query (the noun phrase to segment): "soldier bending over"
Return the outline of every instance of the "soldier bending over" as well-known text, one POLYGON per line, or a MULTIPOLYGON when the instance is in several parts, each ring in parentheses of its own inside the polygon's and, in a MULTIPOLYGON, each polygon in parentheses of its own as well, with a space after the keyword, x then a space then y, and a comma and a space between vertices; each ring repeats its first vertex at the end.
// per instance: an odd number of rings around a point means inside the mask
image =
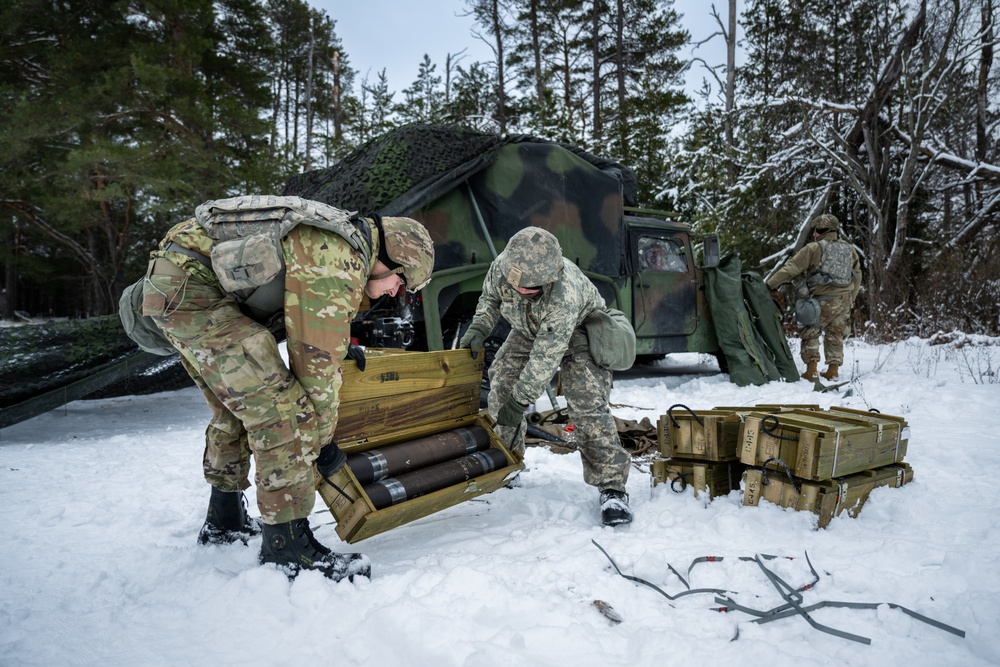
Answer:
POLYGON ((181 354, 181 361, 207 400, 214 416, 207 428, 203 467, 212 491, 206 521, 199 535, 199 543, 231 543, 264 532, 258 561, 278 565, 292 578, 303 568, 317 570, 333 580, 370 575, 370 560, 361 554, 333 553, 314 538, 307 520, 315 502, 316 472, 327 477, 344 464, 346 457, 333 442, 342 381, 341 360, 350 355, 363 369, 364 353, 350 342, 350 325, 365 295, 372 299, 421 289, 430 279, 435 249, 425 228, 409 218, 357 217, 321 203, 292 197, 249 196, 208 202, 197 208, 195 217, 173 226, 154 252, 143 288, 143 315, 150 316, 181 354), (249 487, 250 453, 255 459, 256 497, 263 525, 246 515, 242 490, 249 487), (274 331, 286 333, 290 369, 281 358, 274 331))
POLYGON ((561 382, 583 462, 584 482, 599 489, 603 524, 612 526, 632 521, 625 488, 631 458, 622 445, 608 405, 613 372, 594 363, 583 323, 592 312, 606 306, 598 290, 573 262, 563 258, 558 240, 548 231, 531 226, 516 233, 488 270, 474 319, 459 345, 478 352, 502 314, 512 328, 489 369, 490 389, 487 409, 496 418, 498 435, 523 457, 525 449, 525 408, 541 395, 560 366, 561 382))

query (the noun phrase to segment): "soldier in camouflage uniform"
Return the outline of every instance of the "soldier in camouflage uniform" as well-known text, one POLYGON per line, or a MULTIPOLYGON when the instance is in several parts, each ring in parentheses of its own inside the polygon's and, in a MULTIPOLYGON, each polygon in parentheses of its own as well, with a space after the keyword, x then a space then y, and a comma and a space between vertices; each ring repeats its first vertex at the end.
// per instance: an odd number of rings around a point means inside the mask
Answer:
POLYGON ((631 522, 625 487, 631 458, 622 446, 608 405, 613 372, 597 365, 591 356, 582 322, 596 309, 605 308, 604 299, 576 265, 562 256, 558 240, 546 230, 529 226, 513 235, 506 247, 488 269, 474 319, 459 345, 477 352, 502 315, 511 325, 511 331, 489 368, 490 390, 487 409, 496 418, 498 435, 523 457, 526 423, 523 410, 544 392, 553 375, 561 368, 561 383, 575 429, 576 443, 581 454, 585 482, 600 489, 602 520, 606 526, 631 522))
POLYGON ((839 368, 843 363, 843 341, 849 331, 849 319, 853 304, 861 285, 861 274, 859 257, 852 246, 838 237, 839 221, 834 215, 825 214, 817 217, 812 224, 813 240, 792 257, 782 268, 767 280, 767 285, 772 290, 803 275, 809 295, 820 303, 819 321, 800 330, 801 346, 800 355, 807 367, 801 377, 811 382, 816 381, 820 375, 831 381, 839 378, 839 368), (824 354, 828 367, 823 373, 818 373, 817 366, 820 360, 819 340, 822 334, 824 354))
MULTIPOLYGON (((423 287, 429 280, 433 262, 433 244, 423 226, 408 218, 354 217, 352 224, 358 230, 356 248, 342 236, 304 220, 279 240, 285 273, 276 277, 275 299, 259 304, 223 289, 210 256, 217 242, 195 216, 172 227, 153 253, 143 291, 143 314, 153 319, 180 353, 183 365, 205 396, 214 415, 206 431, 204 474, 212 489, 206 522, 199 536, 199 543, 228 543, 264 532, 259 562, 278 564, 293 578, 301 568, 316 569, 331 579, 371 574, 368 558, 360 554, 335 554, 314 539, 307 520, 315 501, 316 471, 326 477, 342 466, 347 457, 333 444, 342 378, 341 360, 350 355, 363 371, 364 353, 350 343, 350 325, 365 296, 373 299, 423 287), (242 490, 249 486, 250 454, 254 455, 257 499, 263 526, 246 515, 242 490), (290 367, 283 362, 273 330, 286 333, 290 367)), ((198 209, 222 202, 235 206, 291 201, 327 206, 290 197, 246 197, 207 203, 198 209)))

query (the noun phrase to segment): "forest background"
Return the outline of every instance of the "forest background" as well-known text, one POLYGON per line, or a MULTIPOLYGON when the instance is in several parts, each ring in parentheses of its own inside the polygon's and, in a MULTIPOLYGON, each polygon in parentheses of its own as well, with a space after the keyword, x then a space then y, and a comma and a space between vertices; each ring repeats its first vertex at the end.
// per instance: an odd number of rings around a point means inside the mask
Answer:
POLYGON ((415 80, 402 91, 391 90, 385 69, 360 77, 336 32, 336 17, 299 0, 9 0, 0 14, 0 316, 85 317, 114 313, 121 290, 143 272, 149 251, 167 229, 205 200, 240 194, 280 192, 290 174, 328 166, 383 132, 410 122, 446 123, 494 133, 529 134, 578 146, 636 170, 641 206, 674 211, 699 231, 720 233, 724 249, 738 251, 746 268, 768 273, 807 239, 808 221, 820 212, 834 212, 863 257, 865 282, 856 313, 856 332, 889 338, 954 330, 1000 335, 1000 156, 998 152, 1000 77, 995 66, 997 0, 748 0, 739 14, 734 1, 711 7, 728 60, 720 65, 690 60, 692 40, 667 0, 455 0, 455 12, 469 12, 494 58, 471 63, 459 46, 440 63, 424 57, 415 80), (702 67, 712 84, 690 97, 682 83, 689 67, 702 67), (742 64, 734 60, 738 36, 742 64))

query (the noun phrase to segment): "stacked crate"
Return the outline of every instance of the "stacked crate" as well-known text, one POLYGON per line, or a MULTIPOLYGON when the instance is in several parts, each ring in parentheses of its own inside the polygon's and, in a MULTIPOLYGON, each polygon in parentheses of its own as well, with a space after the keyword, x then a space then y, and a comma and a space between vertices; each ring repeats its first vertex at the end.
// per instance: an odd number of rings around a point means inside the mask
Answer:
POLYGON ((728 494, 731 490, 737 489, 745 466, 738 459, 740 416, 732 410, 691 410, 685 406, 675 405, 659 418, 657 428, 658 458, 654 460, 651 469, 654 484, 669 483, 673 490, 679 492, 693 485, 695 496, 706 492, 710 498, 728 494))
POLYGON ((762 498, 781 506, 817 514, 819 527, 824 527, 836 516, 846 511, 851 516, 856 516, 874 488, 885 486, 898 487, 912 481, 913 471, 904 461, 910 431, 905 420, 899 417, 841 407, 826 409, 755 410, 742 415, 738 457, 748 467, 743 478, 743 506, 756 506, 762 498))

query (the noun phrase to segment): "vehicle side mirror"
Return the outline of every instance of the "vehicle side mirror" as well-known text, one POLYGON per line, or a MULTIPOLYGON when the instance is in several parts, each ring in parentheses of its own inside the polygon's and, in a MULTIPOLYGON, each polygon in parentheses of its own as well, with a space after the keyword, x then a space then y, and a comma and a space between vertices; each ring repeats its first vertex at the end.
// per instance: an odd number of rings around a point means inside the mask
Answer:
POLYGON ((703 240, 703 267, 708 268, 716 267, 719 263, 719 240, 717 234, 706 234, 703 240))

